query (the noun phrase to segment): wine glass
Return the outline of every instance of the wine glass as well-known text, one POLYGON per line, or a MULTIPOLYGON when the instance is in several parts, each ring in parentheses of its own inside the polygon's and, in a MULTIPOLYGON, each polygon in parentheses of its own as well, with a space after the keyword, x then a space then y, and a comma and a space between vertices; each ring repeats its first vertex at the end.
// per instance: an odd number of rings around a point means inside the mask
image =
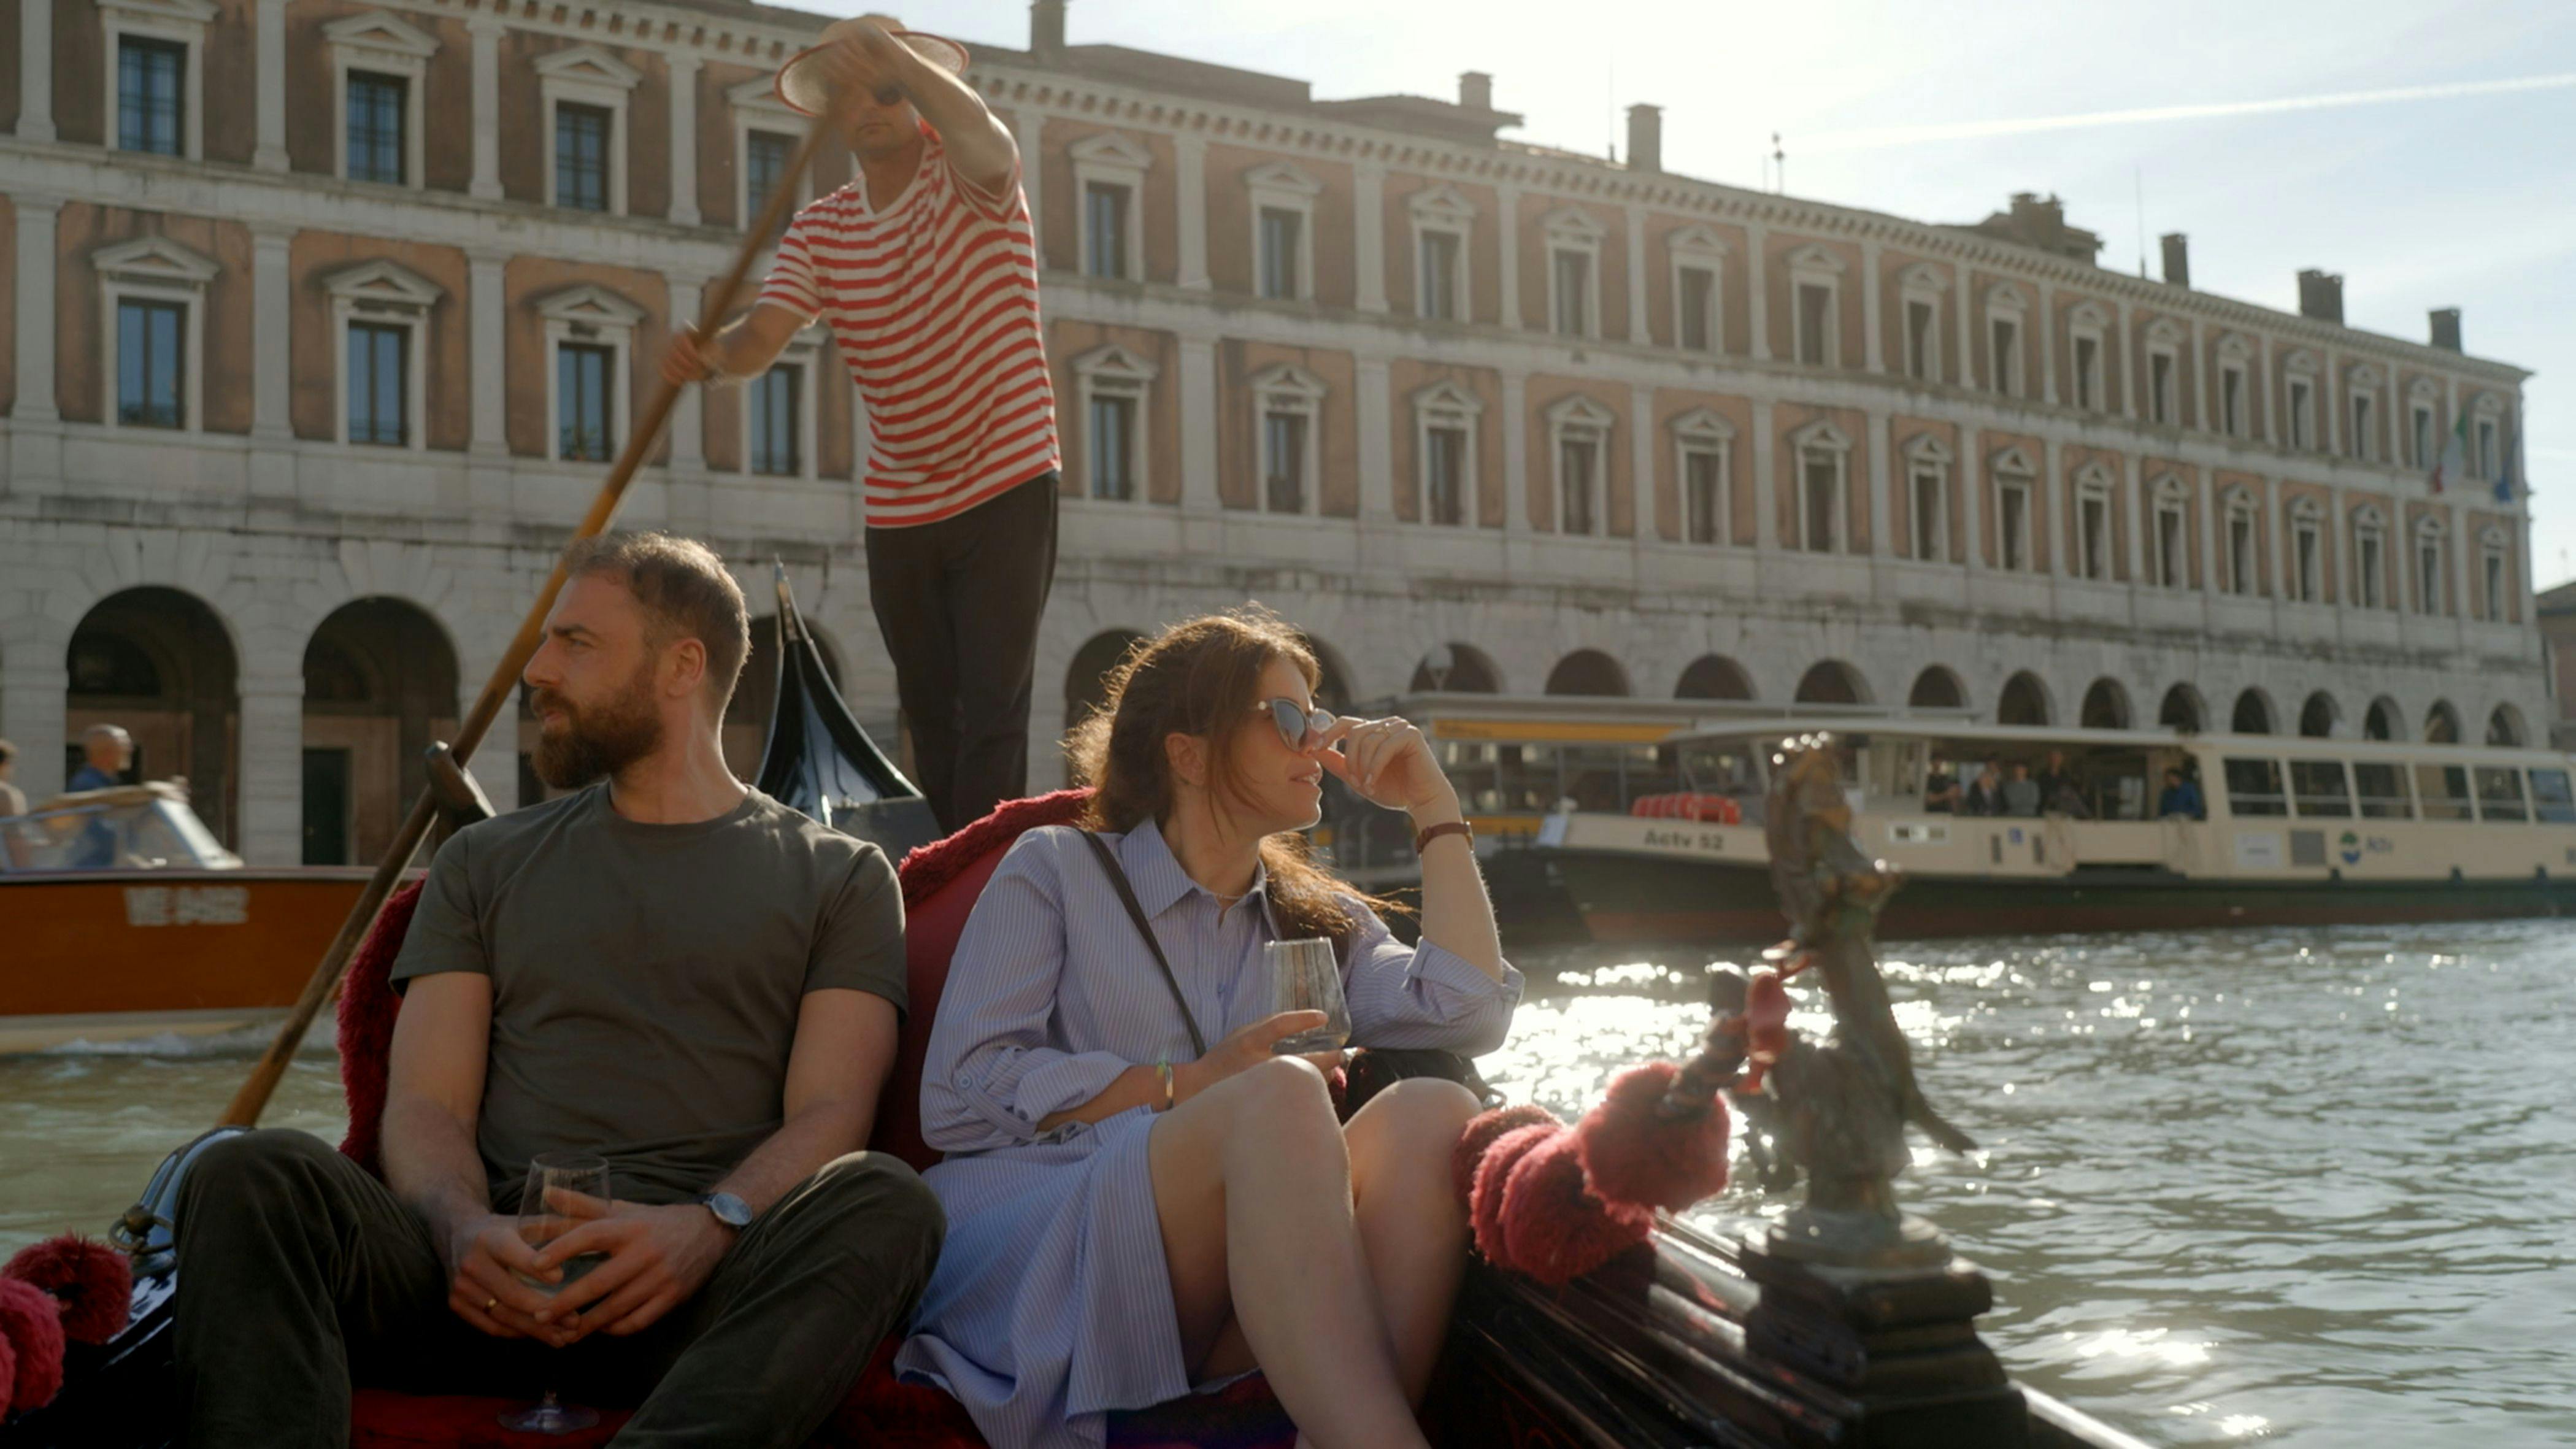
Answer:
MULTIPOLYGON (((604 1211, 612 1198, 608 1163, 598 1156, 576 1153, 545 1153, 531 1159, 516 1222, 519 1235, 532 1249, 539 1249, 604 1211), (576 1210, 573 1194, 598 1205, 586 1212, 576 1210)), ((554 1388, 547 1387, 536 1406, 500 1415, 501 1426, 519 1432, 553 1435, 573 1433, 596 1425, 600 1418, 594 1409, 561 1403, 554 1388)), ((560 1281, 551 1283, 525 1273, 516 1275, 530 1288, 551 1297, 607 1260, 605 1252, 577 1254, 560 1264, 560 1281)))
POLYGON ((1320 1011, 1328 1018, 1323 1026, 1281 1039, 1273 1045, 1274 1054, 1303 1055, 1332 1051, 1344 1046, 1351 1028, 1335 947, 1329 939, 1311 938, 1266 942, 1265 955, 1271 978, 1273 1012, 1320 1011))

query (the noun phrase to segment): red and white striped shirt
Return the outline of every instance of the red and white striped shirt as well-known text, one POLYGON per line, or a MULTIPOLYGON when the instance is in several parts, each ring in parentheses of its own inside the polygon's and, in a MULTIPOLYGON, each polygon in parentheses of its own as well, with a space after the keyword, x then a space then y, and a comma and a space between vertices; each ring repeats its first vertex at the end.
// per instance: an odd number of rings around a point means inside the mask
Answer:
POLYGON ((1002 198, 985 194, 956 173, 936 135, 926 135, 919 171, 902 194, 880 214, 869 207, 863 175, 802 209, 786 231, 759 300, 828 322, 864 402, 872 438, 863 478, 867 523, 882 528, 916 526, 951 517, 1060 466, 1051 384, 1044 355, 1032 221, 1016 169, 1002 198))

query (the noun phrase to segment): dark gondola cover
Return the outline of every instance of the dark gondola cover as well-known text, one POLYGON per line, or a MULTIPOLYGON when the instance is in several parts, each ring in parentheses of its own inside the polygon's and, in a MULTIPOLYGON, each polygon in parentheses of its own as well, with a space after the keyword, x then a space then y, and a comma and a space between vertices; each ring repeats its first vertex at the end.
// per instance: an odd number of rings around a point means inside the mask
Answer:
POLYGON ((778 611, 777 676, 770 727, 754 785, 764 793, 825 824, 880 845, 892 861, 941 835, 924 794, 882 753, 849 710, 830 677, 820 651, 795 604, 784 567, 774 566, 778 611))

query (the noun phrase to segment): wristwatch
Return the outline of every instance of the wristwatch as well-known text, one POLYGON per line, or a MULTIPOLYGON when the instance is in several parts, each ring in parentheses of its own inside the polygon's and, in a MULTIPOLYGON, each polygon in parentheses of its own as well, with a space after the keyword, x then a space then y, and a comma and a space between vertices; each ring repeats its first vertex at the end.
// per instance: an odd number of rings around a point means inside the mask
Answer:
POLYGON ((728 1192, 716 1191, 700 1195, 696 1201, 703 1206, 722 1224, 737 1231, 747 1228, 754 1219, 755 1215, 749 1205, 737 1195, 728 1192))

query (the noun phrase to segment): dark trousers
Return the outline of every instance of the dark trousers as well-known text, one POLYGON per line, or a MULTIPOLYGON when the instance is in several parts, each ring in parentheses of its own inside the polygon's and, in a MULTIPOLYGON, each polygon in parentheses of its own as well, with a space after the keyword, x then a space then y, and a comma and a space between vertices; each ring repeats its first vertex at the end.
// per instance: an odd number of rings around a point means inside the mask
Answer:
POLYGON ((1059 475, 1053 470, 958 515, 918 527, 865 531, 873 608, 896 674, 898 696, 912 737, 916 774, 942 829, 952 833, 1027 791, 1028 725, 1038 632, 1056 563, 1059 475))
POLYGON ((570 1402, 641 1407, 613 1442, 622 1446, 798 1446, 825 1421, 887 1333, 903 1321, 929 1278, 945 1228, 936 1198, 902 1162, 883 1154, 855 1153, 828 1164, 744 1230, 697 1295, 644 1332, 622 1338, 597 1333, 562 1351, 525 1339, 493 1339, 468 1326, 447 1307, 449 1284, 425 1224, 380 1182, 317 1138, 297 1131, 261 1130, 208 1147, 183 1181, 176 1220, 181 1268, 174 1343, 192 1449, 271 1446, 347 1449, 353 1383, 413 1392, 527 1396, 554 1387, 570 1402))

